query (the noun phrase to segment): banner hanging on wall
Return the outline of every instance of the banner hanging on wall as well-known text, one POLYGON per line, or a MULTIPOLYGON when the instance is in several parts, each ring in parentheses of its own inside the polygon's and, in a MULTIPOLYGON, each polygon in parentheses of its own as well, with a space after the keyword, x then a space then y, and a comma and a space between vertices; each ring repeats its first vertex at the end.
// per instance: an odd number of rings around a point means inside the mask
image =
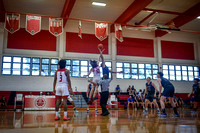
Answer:
POLYGON ((35 35, 37 33, 41 31, 41 16, 36 16, 26 15, 26 31, 30 33, 31 35, 35 35))
POLYGON ((108 24, 106 23, 95 23, 95 36, 101 41, 102 41, 107 38, 108 32, 108 24))
POLYGON ((49 18, 49 32, 55 36, 57 37, 58 36, 63 33, 63 19, 61 18, 49 18))
POLYGON ((82 31, 81 27, 82 29, 81 25, 81 21, 79 21, 78 31, 79 29, 78 34, 78 35, 82 40, 82 31))
POLYGON ((115 24, 115 36, 120 42, 124 42, 123 41, 122 29, 121 25, 115 24))
POLYGON ((5 21, 6 19, 5 25, 5 29, 12 34, 20 29, 20 14, 12 13, 7 13, 6 16, 5 21))

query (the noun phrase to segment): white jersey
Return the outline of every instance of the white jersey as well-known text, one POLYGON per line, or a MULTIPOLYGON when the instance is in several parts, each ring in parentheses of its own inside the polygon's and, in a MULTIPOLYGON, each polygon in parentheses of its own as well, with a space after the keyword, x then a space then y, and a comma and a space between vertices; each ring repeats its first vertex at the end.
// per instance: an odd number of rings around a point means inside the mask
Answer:
POLYGON ((56 95, 59 96, 68 96, 69 94, 68 85, 66 73, 66 69, 58 69, 57 72, 57 80, 56 95))
POLYGON ((97 83, 99 82, 101 78, 100 75, 100 67, 98 66, 94 67, 96 68, 92 68, 92 71, 94 75, 93 77, 93 81, 97 83))

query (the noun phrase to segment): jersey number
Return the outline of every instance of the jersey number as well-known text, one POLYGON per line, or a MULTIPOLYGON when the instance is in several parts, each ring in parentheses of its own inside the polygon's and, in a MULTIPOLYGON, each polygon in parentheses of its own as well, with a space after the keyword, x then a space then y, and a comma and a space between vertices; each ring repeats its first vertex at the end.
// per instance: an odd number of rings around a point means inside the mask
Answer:
POLYGON ((60 73, 60 77, 59 82, 62 82, 62 75, 60 73))

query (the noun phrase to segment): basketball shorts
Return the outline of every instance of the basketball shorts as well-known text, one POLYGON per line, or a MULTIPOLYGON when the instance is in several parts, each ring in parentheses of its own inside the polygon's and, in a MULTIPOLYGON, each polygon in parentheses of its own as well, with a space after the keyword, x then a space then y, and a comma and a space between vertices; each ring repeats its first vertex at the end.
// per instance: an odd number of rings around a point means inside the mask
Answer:
POLYGON ((174 92, 175 90, 173 86, 168 86, 168 87, 164 89, 163 94, 162 92, 161 96, 169 97, 173 97, 174 96, 174 92))
POLYGON ((157 98, 154 97, 154 94, 150 94, 152 95, 147 95, 146 98, 148 100, 151 102, 153 102, 153 100, 157 98))
POLYGON ((56 89, 56 97, 61 97, 59 98, 63 97, 61 98, 67 98, 69 95, 69 91, 67 86, 65 85, 61 86, 57 86, 56 89))
POLYGON ((100 77, 93 77, 93 82, 97 83, 102 79, 100 77))

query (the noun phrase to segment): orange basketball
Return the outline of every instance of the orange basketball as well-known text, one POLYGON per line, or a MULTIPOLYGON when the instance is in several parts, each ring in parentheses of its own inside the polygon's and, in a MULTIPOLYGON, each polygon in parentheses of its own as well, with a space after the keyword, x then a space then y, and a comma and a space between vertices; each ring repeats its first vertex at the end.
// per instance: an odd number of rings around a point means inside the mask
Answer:
POLYGON ((103 44, 98 44, 98 48, 101 49, 103 48, 103 44))

